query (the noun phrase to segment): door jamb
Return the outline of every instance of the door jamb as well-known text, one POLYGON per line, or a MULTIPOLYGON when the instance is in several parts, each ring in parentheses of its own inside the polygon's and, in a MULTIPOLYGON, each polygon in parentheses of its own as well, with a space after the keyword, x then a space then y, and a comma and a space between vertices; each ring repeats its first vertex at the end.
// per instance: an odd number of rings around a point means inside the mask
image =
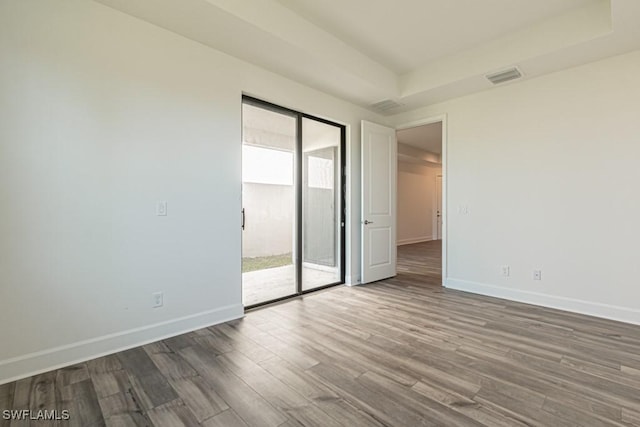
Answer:
POLYGON ((442 286, 446 287, 448 273, 447 250, 448 246, 447 242, 448 238, 448 211, 447 207, 448 191, 448 150, 447 113, 433 116, 406 123, 395 126, 396 131, 439 122, 442 122, 442 176, 442 265, 442 286))

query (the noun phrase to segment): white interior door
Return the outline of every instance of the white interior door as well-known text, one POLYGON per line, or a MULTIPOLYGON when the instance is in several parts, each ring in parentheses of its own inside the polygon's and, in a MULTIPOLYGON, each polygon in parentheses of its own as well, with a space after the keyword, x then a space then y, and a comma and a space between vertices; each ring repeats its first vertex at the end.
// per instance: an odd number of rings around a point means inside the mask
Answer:
POLYGON ((396 256, 397 252, 396 239, 397 146, 396 133, 394 129, 368 122, 362 120, 362 142, 361 146, 362 160, 362 218, 361 222, 362 250, 362 283, 369 283, 396 275, 396 256))
POLYGON ((442 211, 442 175, 438 175, 436 178, 436 207, 437 211, 436 214, 437 224, 436 226, 437 240, 442 240, 442 216, 443 218, 442 211))

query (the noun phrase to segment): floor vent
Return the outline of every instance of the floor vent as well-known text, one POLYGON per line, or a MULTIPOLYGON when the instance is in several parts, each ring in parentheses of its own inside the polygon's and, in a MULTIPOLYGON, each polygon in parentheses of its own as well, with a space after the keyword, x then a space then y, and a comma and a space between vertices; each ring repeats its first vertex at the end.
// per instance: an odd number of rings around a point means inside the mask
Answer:
POLYGON ((498 84, 517 79, 522 77, 522 74, 518 68, 514 67, 509 69, 494 73, 486 75, 486 77, 489 81, 495 85, 498 84))

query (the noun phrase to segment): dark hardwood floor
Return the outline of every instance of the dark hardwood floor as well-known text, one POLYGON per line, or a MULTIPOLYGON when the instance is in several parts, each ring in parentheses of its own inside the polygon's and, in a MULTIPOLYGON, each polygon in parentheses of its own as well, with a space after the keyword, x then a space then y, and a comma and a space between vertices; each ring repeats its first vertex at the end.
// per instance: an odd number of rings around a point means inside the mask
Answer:
POLYGON ((439 241, 399 247, 398 277, 361 287, 339 287, 248 313, 245 318, 67 368, 0 386, 0 409, 68 409, 72 419, 59 425, 88 426, 283 426, 610 426, 640 425, 640 327, 440 288, 439 241))

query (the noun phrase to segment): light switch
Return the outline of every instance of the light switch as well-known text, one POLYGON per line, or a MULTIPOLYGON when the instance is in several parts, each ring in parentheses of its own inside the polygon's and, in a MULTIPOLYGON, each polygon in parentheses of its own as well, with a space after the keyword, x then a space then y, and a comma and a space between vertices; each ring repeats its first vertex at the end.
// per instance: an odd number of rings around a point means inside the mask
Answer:
POLYGON ((156 211, 156 215, 159 216, 167 216, 167 201, 159 201, 157 204, 156 211))

